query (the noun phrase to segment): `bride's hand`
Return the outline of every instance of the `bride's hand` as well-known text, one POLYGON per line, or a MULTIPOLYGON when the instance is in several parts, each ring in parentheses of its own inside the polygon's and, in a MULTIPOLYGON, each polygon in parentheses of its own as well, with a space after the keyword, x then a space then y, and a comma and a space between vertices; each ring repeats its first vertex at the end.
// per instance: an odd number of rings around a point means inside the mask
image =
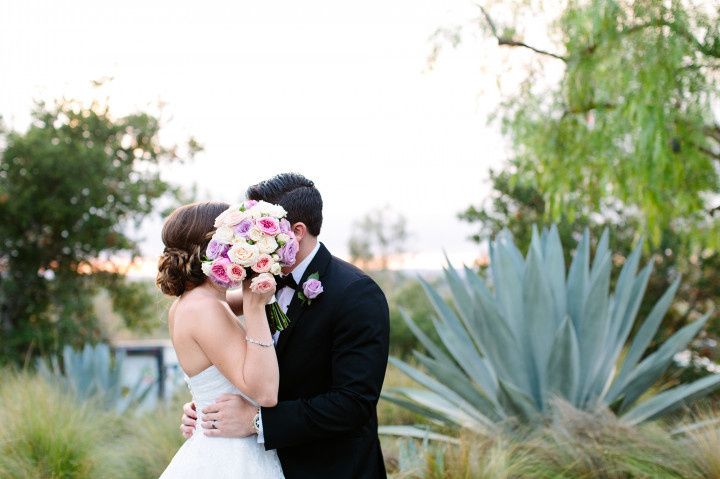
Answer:
POLYGON ((272 286, 269 282, 264 284, 259 284, 261 292, 253 292, 251 289, 251 280, 249 279, 243 282, 243 308, 245 312, 252 310, 264 309, 265 305, 269 302, 275 293, 276 287, 274 284, 274 278, 272 286))

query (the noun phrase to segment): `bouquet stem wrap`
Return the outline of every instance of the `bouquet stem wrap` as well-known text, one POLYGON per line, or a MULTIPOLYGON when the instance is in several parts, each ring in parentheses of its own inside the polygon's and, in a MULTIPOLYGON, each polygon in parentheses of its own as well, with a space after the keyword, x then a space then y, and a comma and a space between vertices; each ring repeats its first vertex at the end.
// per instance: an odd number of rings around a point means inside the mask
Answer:
POLYGON ((274 296, 270 303, 265 306, 266 313, 271 331, 273 333, 282 331, 288 327, 290 322, 289 318, 282 310, 282 309, 274 296))

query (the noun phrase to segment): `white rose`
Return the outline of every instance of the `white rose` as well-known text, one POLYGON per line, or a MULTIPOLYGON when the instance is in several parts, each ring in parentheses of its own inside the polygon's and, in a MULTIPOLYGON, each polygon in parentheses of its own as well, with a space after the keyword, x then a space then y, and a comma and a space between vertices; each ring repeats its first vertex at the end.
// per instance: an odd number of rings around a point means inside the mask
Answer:
POLYGON ((261 253, 270 254, 275 252, 278 248, 278 244, 273 237, 264 235, 255 243, 261 253))
POLYGON ((248 232, 248 238, 253 241, 258 242, 264 236, 261 230, 255 226, 253 226, 248 232))
POLYGON ((202 271, 206 276, 210 276, 211 272, 212 264, 212 262, 204 261, 206 262, 202 262, 201 267, 202 271))
POLYGON ((272 254, 271 256, 274 262, 275 261, 280 261, 280 256, 277 254, 272 254))
POLYGON ((278 263, 276 262, 272 264, 270 268, 270 273, 274 275, 278 275, 281 274, 281 265, 278 263))
POLYGON ((269 215, 273 207, 273 205, 272 204, 265 201, 259 201, 257 205, 256 206, 261 214, 264 214, 269 215))
POLYGON ((216 241, 227 244, 231 243, 234 237, 234 231, 231 227, 227 226, 220 226, 216 231, 213 236, 216 241))
POLYGON ((284 233, 281 233, 276 236, 277 243, 281 245, 282 245, 286 244, 289 240, 289 235, 288 235, 284 233))
POLYGON ((282 206, 278 205, 273 205, 270 215, 274 217, 279 219, 285 217, 287 213, 285 209, 282 206))
POLYGON ((236 234, 233 238, 231 243, 229 243, 233 245, 238 244, 243 244, 247 243, 247 241, 245 237, 240 236, 236 234))
POLYGON ((258 249, 255 245, 251 245, 247 243, 240 243, 232 246, 228 252, 228 257, 231 261, 244 267, 250 267, 256 263, 260 253, 258 249))
POLYGON ((262 212, 260 206, 260 202, 245 212, 251 217, 251 218, 256 219, 260 218, 262 216, 262 212))

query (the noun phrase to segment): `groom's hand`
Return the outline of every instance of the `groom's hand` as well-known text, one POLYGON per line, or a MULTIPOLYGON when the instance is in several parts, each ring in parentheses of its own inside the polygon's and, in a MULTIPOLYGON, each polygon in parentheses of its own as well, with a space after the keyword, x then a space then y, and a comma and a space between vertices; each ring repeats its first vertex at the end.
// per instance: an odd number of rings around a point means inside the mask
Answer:
POLYGON ((183 436, 187 439, 191 437, 195 429, 196 424, 197 416, 194 403, 190 402, 183 405, 183 415, 181 419, 181 424, 180 428, 183 436))
POLYGON ((246 437, 255 434, 253 422, 254 418, 257 413, 257 409, 240 396, 231 394, 224 394, 218 398, 214 404, 206 407, 202 410, 202 426, 206 436, 237 437, 246 437))

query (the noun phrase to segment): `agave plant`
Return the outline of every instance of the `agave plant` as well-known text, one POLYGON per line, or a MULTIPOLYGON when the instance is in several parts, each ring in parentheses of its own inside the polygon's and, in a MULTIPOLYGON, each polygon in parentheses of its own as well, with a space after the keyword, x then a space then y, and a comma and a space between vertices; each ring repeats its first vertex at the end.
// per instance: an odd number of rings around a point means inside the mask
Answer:
POLYGON ((108 345, 102 344, 91 346, 86 344, 81 351, 76 351, 67 345, 63 351, 63 368, 58 362, 57 358, 52 357, 49 364, 42 361, 38 361, 38 373, 48 382, 59 383, 65 388, 70 390, 80 401, 95 400, 100 402, 104 408, 111 408, 121 415, 144 400, 154 383, 146 384, 142 375, 130 389, 123 388, 121 375, 124 353, 116 353, 114 359, 108 345))
POLYGON ((406 313, 405 320, 428 354, 416 351, 414 355, 424 372, 394 357, 391 362, 425 389, 397 388, 386 394, 385 398, 440 422, 484 433, 497 429, 500 424, 533 422, 546 416, 555 398, 560 398, 581 410, 592 410, 606 405, 631 425, 655 418, 679 405, 720 385, 720 375, 714 375, 653 394, 651 390, 678 352, 684 349, 706 322, 708 314, 683 327, 652 353, 644 356, 678 288, 679 278, 674 281, 641 324, 632 340, 628 341, 651 273, 652 263, 639 270, 641 246, 637 246, 625 262, 617 278, 614 294, 610 294, 612 256, 608 246, 608 232, 604 231, 591 260, 589 232, 585 232, 577 247, 567 275, 562 246, 555 226, 540 233, 535 229, 527 256, 523 257, 508 232, 502 232, 490 246, 490 277, 486 282, 474 271, 466 267, 463 274, 448 264, 445 275, 453 301, 447 304, 435 289, 421 279, 423 286, 437 313, 434 324, 443 345, 436 344, 425 335, 406 313))

